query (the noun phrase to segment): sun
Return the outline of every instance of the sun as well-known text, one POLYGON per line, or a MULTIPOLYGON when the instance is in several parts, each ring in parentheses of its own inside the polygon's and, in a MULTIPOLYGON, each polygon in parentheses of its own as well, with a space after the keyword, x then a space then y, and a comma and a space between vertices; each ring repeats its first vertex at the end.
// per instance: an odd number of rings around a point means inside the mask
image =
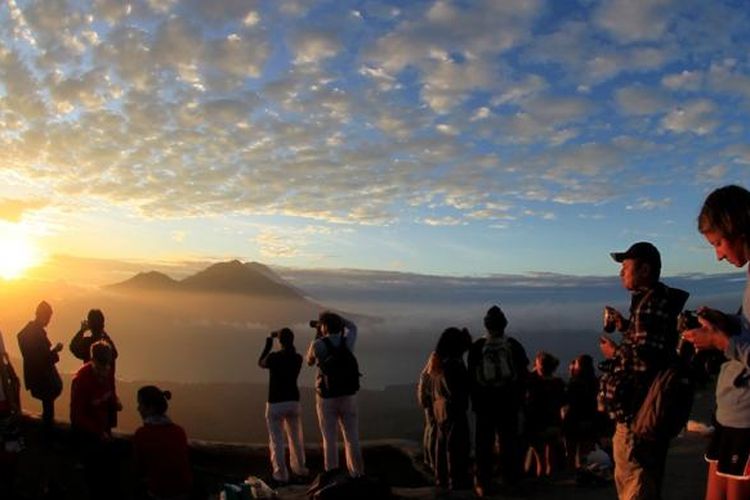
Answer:
POLYGON ((26 270, 36 264, 38 260, 38 253, 36 248, 26 235, 18 227, 8 227, 0 228, 0 278, 7 280, 15 279, 21 277, 26 270))

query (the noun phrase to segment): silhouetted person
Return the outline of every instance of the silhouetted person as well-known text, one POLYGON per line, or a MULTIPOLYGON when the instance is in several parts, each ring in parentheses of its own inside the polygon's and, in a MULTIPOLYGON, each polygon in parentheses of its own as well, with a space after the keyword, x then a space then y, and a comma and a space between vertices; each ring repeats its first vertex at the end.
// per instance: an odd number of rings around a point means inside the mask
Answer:
POLYGON ((54 401, 62 393, 62 381, 55 365, 59 360, 59 353, 63 347, 59 342, 53 348, 47 336, 45 328, 50 322, 53 312, 51 306, 43 300, 36 308, 35 319, 27 324, 18 334, 18 341, 23 360, 23 370, 26 389, 30 391, 32 396, 42 402, 42 418, 44 431, 47 438, 51 437, 54 425, 54 401))
POLYGON ((269 444, 274 480, 279 483, 287 483, 290 479, 285 456, 285 443, 289 442, 291 472, 302 479, 310 475, 305 465, 305 455, 299 392, 297 381, 302 363, 302 356, 296 352, 294 345, 294 333, 288 328, 284 328, 279 331, 275 331, 268 337, 258 362, 259 367, 269 369, 269 388, 265 416, 269 434, 269 444), (271 353, 274 338, 278 338, 280 349, 271 353))
POLYGON ((111 345, 113 355, 113 363, 118 358, 118 353, 114 342, 105 330, 105 318, 103 312, 98 309, 92 309, 88 312, 87 319, 82 321, 79 331, 75 334, 70 343, 69 347, 72 354, 85 363, 90 361, 90 349, 92 344, 99 341, 104 341, 111 345), (87 331, 91 334, 86 335, 87 331))
POLYGON ((578 469, 585 465, 585 458, 594 448, 601 431, 600 423, 605 417, 597 411, 597 395, 599 382, 595 372, 592 357, 586 353, 575 358, 569 367, 570 377, 566 388, 566 392, 563 422, 563 429, 568 465, 574 469, 578 469))
POLYGON ((137 395, 138 411, 143 420, 143 425, 135 431, 133 441, 137 465, 140 473, 145 480, 148 498, 152 500, 188 500, 191 491, 192 479, 187 438, 184 428, 173 423, 166 413, 171 395, 170 391, 163 391, 155 386, 144 386, 139 389, 137 395))
POLYGON ((436 354, 432 351, 421 373, 417 388, 417 399, 424 412, 425 420, 423 434, 423 463, 434 472, 435 464, 435 451, 437 435, 437 426, 433 410, 433 402, 432 395, 433 387, 432 378, 430 374, 433 370, 432 365, 437 362, 436 354))
MULTIPOLYGON (((72 354, 85 363, 89 362, 91 358, 91 346, 95 343, 101 341, 105 342, 110 345, 113 357, 110 373, 114 385, 116 373, 116 361, 118 357, 118 352, 112 339, 105 330, 105 318, 103 312, 98 309, 91 309, 87 315, 87 319, 82 321, 79 331, 75 334, 70 343, 69 347, 72 354), (89 335, 85 334, 90 331, 89 335)), ((112 428, 117 427, 118 419, 118 411, 112 410, 110 414, 110 425, 112 428)))
POLYGON ((110 345, 102 340, 91 345, 91 360, 82 366, 75 375, 72 382, 70 415, 71 427, 74 439, 78 446, 84 466, 90 495, 93 499, 116 497, 119 492, 119 463, 112 437, 111 412, 121 409, 111 372, 113 360, 113 353, 110 345))
MULTIPOLYGON (((356 391, 359 386, 358 373, 342 374, 350 380, 342 380, 333 373, 325 373, 328 366, 334 367, 329 361, 335 358, 339 359, 347 353, 340 352, 345 349, 353 353, 357 335, 357 328, 355 324, 333 312, 325 311, 320 314, 317 323, 317 336, 310 344, 306 356, 308 365, 318 365, 318 373, 316 379, 316 409, 321 433, 323 439, 324 467, 326 471, 337 469, 339 465, 338 436, 338 428, 342 429, 347 467, 350 475, 355 477, 364 475, 364 466, 359 439, 358 414, 356 391)), ((343 366, 338 361, 335 366, 343 366)))
POLYGON ((435 465, 436 486, 456 490, 471 489, 469 465, 470 440, 467 413, 469 404, 469 378, 463 355, 471 345, 471 337, 468 330, 451 327, 442 332, 435 349, 436 362, 431 365, 430 375, 433 387, 433 411, 438 429, 436 442, 435 465))
POLYGON ((15 372, 5 349, 4 342, 0 333, 0 464, 0 499, 13 498, 13 485, 15 477, 19 453, 22 449, 18 421, 20 417, 20 382, 15 372))
POLYGON ((565 385, 561 378, 554 375, 555 371, 559 365, 559 360, 547 352, 539 351, 535 358, 534 370, 529 376, 527 384, 526 411, 527 430, 530 444, 527 471, 538 477, 554 475, 562 464, 562 426, 561 409, 564 403, 565 391, 565 385))
POLYGON ((475 491, 480 498, 492 493, 495 443, 499 440, 501 471, 504 482, 512 486, 520 482, 523 466, 523 450, 519 420, 524 398, 529 360, 523 347, 518 341, 505 335, 508 322, 502 310, 497 306, 491 306, 484 318, 486 335, 476 340, 469 349, 468 366, 471 385, 471 399, 476 418, 475 451, 476 455, 475 491))
POLYGON ((628 320, 613 308, 607 307, 607 316, 612 318, 613 326, 623 334, 619 345, 607 336, 600 337, 600 349, 610 365, 600 382, 600 403, 616 423, 613 439, 613 453, 615 465, 615 482, 620 500, 660 499, 669 439, 665 438, 652 441, 637 440, 632 430, 632 422, 644 400, 652 382, 660 370, 666 368, 675 356, 678 337, 676 328, 677 318, 689 295, 686 291, 668 287, 660 282, 661 256, 655 246, 647 242, 637 242, 624 252, 610 254, 621 266, 620 275, 623 287, 631 293, 630 314, 628 320))

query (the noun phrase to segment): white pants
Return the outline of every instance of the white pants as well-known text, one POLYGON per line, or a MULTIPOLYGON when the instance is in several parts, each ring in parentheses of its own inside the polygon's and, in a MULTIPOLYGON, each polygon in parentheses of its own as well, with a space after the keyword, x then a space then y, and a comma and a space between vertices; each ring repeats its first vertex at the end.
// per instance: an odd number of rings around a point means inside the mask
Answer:
POLYGON ((285 456, 285 446, 284 433, 286 436, 290 453, 290 464, 293 473, 300 476, 307 476, 309 472, 305 465, 305 456, 302 423, 300 416, 300 403, 296 400, 276 403, 267 403, 265 415, 269 434, 269 445, 274 479, 285 482, 289 481, 289 472, 287 468, 285 456))
POLYGON ((343 435, 347 467, 350 475, 355 477, 364 475, 364 467, 359 440, 357 405, 355 395, 330 398, 323 398, 316 394, 316 407, 319 424, 323 440, 324 458, 324 467, 326 471, 338 468, 339 464, 338 441, 338 427, 340 427, 343 435))

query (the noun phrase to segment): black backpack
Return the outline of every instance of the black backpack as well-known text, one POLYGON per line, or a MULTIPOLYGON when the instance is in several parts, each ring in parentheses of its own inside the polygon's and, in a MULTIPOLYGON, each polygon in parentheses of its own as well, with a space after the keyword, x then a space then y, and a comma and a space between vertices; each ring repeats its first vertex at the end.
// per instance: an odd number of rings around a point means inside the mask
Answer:
POLYGON ((329 338, 322 337, 327 352, 325 357, 319 361, 320 376, 319 385, 320 395, 325 398, 353 395, 360 389, 360 375, 357 359, 346 345, 344 337, 341 339, 341 343, 337 348, 329 338))

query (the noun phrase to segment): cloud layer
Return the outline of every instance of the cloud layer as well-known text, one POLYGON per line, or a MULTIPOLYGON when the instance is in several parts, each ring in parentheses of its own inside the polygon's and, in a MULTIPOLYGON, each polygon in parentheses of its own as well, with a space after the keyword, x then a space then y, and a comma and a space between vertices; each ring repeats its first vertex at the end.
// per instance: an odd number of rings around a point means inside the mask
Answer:
MULTIPOLYGON (((557 220, 564 206, 618 203, 620 209, 664 210, 673 204, 662 191, 676 182, 693 186, 747 178, 747 112, 750 101, 750 24, 747 10, 735 2, 715 3, 670 0, 581 2, 575 11, 565 12, 557 3, 534 0, 455 2, 444 0, 400 3, 361 1, 344 10, 338 2, 220 0, 210 1, 100 0, 31 2, 11 0, 0 14, 0 138, 1 217, 17 221, 25 207, 11 195, 44 187, 51 205, 76 210, 97 210, 102 202, 150 218, 261 214, 310 219, 325 224, 459 226, 480 222, 496 228, 518 226, 529 220, 557 220)), ((300 251, 267 231, 257 237, 269 254, 290 256, 300 251)))

